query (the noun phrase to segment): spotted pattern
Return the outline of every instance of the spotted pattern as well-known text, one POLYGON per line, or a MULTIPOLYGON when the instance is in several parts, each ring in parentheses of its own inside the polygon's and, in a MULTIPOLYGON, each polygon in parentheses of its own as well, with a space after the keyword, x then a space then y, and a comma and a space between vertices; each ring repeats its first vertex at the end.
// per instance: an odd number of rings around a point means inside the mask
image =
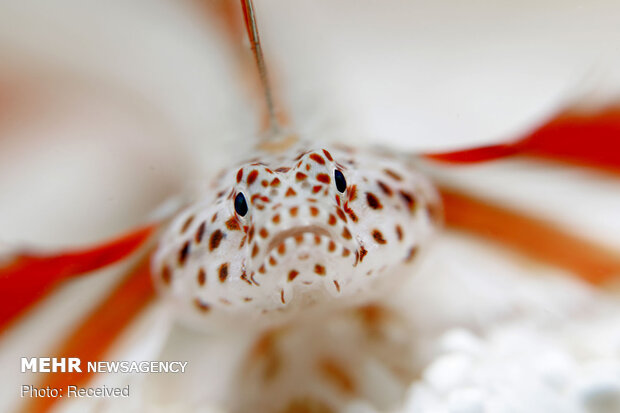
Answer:
POLYGON ((237 221, 236 217, 232 216, 226 221, 226 225, 227 229, 232 231, 235 230, 240 230, 240 226, 238 221, 237 221))
POLYGON ((193 302, 194 302, 195 307, 197 308, 199 312, 204 313, 208 312, 210 310, 210 306, 207 304, 203 302, 198 298, 195 298, 193 302))
POLYGON ((190 242, 186 241, 183 245, 179 251, 178 256, 178 261, 180 266, 184 265, 190 250, 190 242))
POLYGON ((213 251, 214 250, 218 248, 220 244, 223 237, 223 233, 221 230, 217 229, 217 230, 213 232, 210 238, 209 243, 209 250, 213 251))
POLYGON ((259 174, 260 173, 256 170, 252 170, 248 175, 247 180, 247 185, 249 186, 253 184, 256 180, 259 174))
POLYGON ((201 243, 202 240, 206 229, 206 223, 204 222, 202 222, 196 231, 195 236, 195 241, 197 244, 201 243))
POLYGON ((222 263, 220 267, 218 273, 220 282, 224 282, 227 280, 228 276, 228 263, 222 263))
POLYGON ((316 179, 320 182, 324 183, 325 184, 329 184, 331 180, 330 176, 324 173, 319 173, 321 174, 317 174, 316 179))
POLYGON ((381 209, 382 205, 378 198, 372 193, 367 191, 366 196, 367 202, 369 207, 373 209, 381 209))
POLYGON ((190 215, 186 220, 183 225, 181 229, 181 234, 185 233, 190 226, 194 219, 194 215, 190 215))
POLYGON ((376 182, 383 193, 385 195, 388 197, 390 197, 393 195, 393 191, 390 186, 380 180, 376 182))
POLYGON ((313 160, 319 164, 323 165, 325 164, 325 160, 318 154, 317 153, 313 153, 308 157, 313 160))
POLYGON ((377 229, 375 229, 372 231, 372 235, 375 241, 379 244, 383 245, 387 243, 381 231, 377 229))
POLYGON ((206 282, 206 273, 204 269, 203 268, 199 268, 197 278, 198 283, 200 286, 204 286, 206 282))
POLYGON ((398 267, 413 261, 424 241, 432 232, 439 210, 436 193, 426 180, 396 156, 380 155, 348 148, 310 150, 299 147, 288 153, 277 155, 264 154, 249 162, 237 164, 217 177, 210 192, 196 197, 197 201, 179 213, 163 236, 153 260, 157 283, 163 295, 175 301, 181 314, 191 319, 195 315, 199 324, 213 325, 257 319, 247 316, 252 312, 265 322, 285 319, 299 312, 358 301, 355 297, 373 297, 376 289, 368 280, 387 282, 398 267), (242 216, 235 212, 234 199, 241 192, 248 203, 247 213, 242 216), (333 177, 336 169, 346 178, 346 188, 337 188, 333 177))
POLYGON ((406 204, 409 210, 412 211, 414 210, 416 206, 416 202, 415 197, 410 193, 402 190, 398 192, 406 204))

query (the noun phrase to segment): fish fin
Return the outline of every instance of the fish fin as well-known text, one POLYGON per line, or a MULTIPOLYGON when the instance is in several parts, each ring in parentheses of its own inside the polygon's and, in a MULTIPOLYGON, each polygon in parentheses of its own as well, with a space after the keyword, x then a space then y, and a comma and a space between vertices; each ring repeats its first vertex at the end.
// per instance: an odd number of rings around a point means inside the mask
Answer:
POLYGON ((620 105, 593 112, 584 112, 570 111, 561 113, 526 137, 515 142, 506 144, 487 146, 451 152, 424 155, 429 159, 456 164, 467 164, 499 159, 514 155, 523 155, 570 163, 611 172, 620 173, 620 105))
MULTIPOLYGON (((149 254, 127 274, 120 283, 77 327, 63 342, 51 357, 64 358, 75 357, 80 359, 82 372, 48 373, 40 375, 42 383, 38 387, 62 388, 66 389, 68 385, 84 386, 94 374, 87 369, 87 363, 101 361, 114 342, 125 329, 146 307, 154 297, 154 288, 151 278, 149 254)), ((59 399, 51 397, 30 399, 23 411, 34 412, 42 412, 49 411, 59 399)))
POLYGON ((61 252, 56 254, 34 253, 19 253, 12 257, 6 265, 0 267, 0 322, 0 335, 12 321, 48 293, 57 283, 74 276, 96 270, 125 258, 138 249, 150 236, 156 228, 156 223, 132 231, 119 237, 90 248, 61 252))
POLYGON ((616 277, 620 277, 620 252, 614 251, 565 231, 551 223, 527 215, 460 192, 443 186, 440 190, 444 204, 446 225, 455 229, 463 230, 499 243, 514 249, 532 258, 570 271, 586 281, 596 285, 604 284, 616 277))

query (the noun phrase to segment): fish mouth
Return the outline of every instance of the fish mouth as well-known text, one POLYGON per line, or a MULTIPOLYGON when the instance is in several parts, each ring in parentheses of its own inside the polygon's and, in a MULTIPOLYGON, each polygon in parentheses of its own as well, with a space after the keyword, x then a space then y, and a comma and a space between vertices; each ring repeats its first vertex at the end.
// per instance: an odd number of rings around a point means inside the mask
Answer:
POLYGON ((283 243, 289 238, 302 239, 305 234, 309 234, 323 238, 325 237, 331 239, 332 239, 331 234, 325 229, 319 226, 315 225, 310 225, 308 226, 301 226, 282 231, 276 234, 270 241, 267 248, 267 253, 269 253, 283 243))
MULTIPOLYGON (((334 238, 326 228, 316 225, 294 227, 277 233, 270 240, 263 256, 257 269, 258 273, 263 274, 274 269, 283 270, 294 270, 297 262, 310 260, 322 256, 329 260, 340 259, 352 260, 354 267, 357 261, 354 248, 347 247, 334 238)), ((317 274, 322 275, 324 269, 317 268, 317 274)))

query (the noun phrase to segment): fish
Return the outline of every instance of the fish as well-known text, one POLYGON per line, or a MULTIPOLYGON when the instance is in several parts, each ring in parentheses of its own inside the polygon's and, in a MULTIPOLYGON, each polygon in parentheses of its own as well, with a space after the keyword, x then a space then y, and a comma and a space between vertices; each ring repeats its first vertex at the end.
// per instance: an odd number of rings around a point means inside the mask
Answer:
POLYGON ((262 326, 290 319, 301 313, 307 315, 312 310, 323 313, 341 305, 359 305, 377 298, 388 284, 394 285, 403 267, 413 263, 419 251, 425 247, 441 222, 439 194, 427 178, 411 164, 411 160, 390 152, 346 147, 329 148, 301 141, 280 154, 253 152, 257 160, 241 163, 223 171, 207 192, 196 196, 196 201, 178 214, 161 237, 152 262, 154 281, 163 298, 174 301, 175 307, 195 324, 262 326))

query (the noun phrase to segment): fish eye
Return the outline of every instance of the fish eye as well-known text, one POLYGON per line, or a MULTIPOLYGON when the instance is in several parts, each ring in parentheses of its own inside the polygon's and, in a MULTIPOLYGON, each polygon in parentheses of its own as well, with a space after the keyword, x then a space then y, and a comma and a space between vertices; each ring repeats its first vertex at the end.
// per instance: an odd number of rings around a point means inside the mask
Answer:
POLYGON ((336 187, 337 188, 339 192, 344 193, 346 189, 347 185, 346 180, 344 176, 341 171, 337 170, 334 171, 334 176, 336 187))
POLYGON ((235 198, 234 203, 235 210, 237 214, 241 216, 245 216, 247 214, 248 210, 248 206, 245 198, 243 194, 244 193, 239 192, 235 198))

